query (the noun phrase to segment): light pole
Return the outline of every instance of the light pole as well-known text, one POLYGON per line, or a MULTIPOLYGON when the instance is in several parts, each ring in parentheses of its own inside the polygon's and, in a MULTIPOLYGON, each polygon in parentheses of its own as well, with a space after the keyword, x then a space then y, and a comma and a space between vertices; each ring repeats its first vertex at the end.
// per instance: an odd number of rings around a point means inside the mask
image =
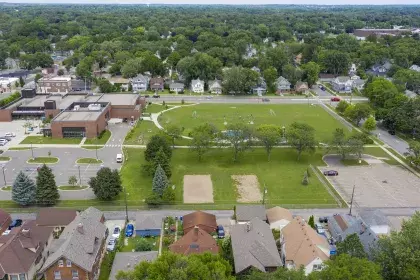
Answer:
POLYGON ((127 194, 125 186, 124 188, 124 192, 125 206, 126 216, 125 214, 126 219, 126 223, 130 222, 129 221, 128 216, 128 211, 127 198, 127 194))
POLYGON ((78 169, 79 179, 79 185, 81 188, 82 184, 81 177, 80 165, 76 165, 78 169))
POLYGON ((31 148, 32 158, 34 158, 33 149, 33 145, 32 144, 34 143, 31 142, 31 148))
POLYGON ((285 131, 286 128, 283 124, 282 128, 283 136, 283 141, 286 142, 285 131))
POLYGON ((351 200, 350 205, 350 209, 349 213, 351 216, 352 212, 352 209, 354 197, 355 188, 355 184, 354 184, 352 192, 351 200))
POLYGON ((267 193, 267 189, 265 184, 264 182, 264 186, 263 199, 263 205, 265 205, 265 198, 267 193))
POLYGON ((2 168, 4 183, 5 188, 7 185, 6 181, 5 170, 8 170, 4 168, 6 167, 3 165, 2 164, 2 168))
POLYGON ((98 159, 98 151, 97 138, 95 141, 95 146, 96 156, 97 161, 98 159))

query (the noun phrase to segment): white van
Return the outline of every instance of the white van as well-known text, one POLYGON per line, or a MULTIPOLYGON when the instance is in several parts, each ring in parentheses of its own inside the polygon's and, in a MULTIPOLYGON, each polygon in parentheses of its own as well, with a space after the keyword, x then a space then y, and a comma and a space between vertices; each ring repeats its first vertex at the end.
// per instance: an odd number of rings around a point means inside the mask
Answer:
POLYGON ((118 163, 122 163, 123 161, 123 155, 121 154, 117 154, 116 158, 116 162, 118 163))

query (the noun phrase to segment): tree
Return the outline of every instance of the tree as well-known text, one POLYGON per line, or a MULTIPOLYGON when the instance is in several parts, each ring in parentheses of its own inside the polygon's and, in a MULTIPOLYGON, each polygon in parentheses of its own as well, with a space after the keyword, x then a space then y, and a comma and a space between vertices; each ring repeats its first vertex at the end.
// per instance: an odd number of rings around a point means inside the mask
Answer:
POLYGON ((160 165, 158 165, 158 166, 155 173, 152 184, 152 189, 154 193, 159 195, 161 198, 163 194, 168 185, 168 180, 166 175, 164 171, 160 165))
POLYGON ((320 66, 316 63, 312 61, 306 64, 302 65, 302 69, 304 70, 304 81, 305 79, 309 86, 310 87, 312 87, 312 85, 316 84, 320 71, 320 66))
POLYGON ((99 79, 97 82, 97 84, 101 93, 110 93, 114 91, 114 87, 108 80, 104 79, 99 79))
POLYGON ((278 144, 281 138, 282 134, 282 130, 279 126, 268 124, 266 125, 261 125, 257 128, 256 132, 256 136, 258 139, 264 146, 267 153, 268 161, 270 161, 270 157, 272 148, 277 144, 278 144))
POLYGON ((376 126, 376 121, 374 117, 373 116, 369 116, 363 124, 363 129, 364 129, 369 132, 371 132, 371 131, 375 130, 376 126))
POLYGON ((346 101, 345 100, 341 100, 337 105, 336 107, 336 111, 339 113, 343 114, 350 104, 346 101))
POLYGON ((182 130, 179 126, 172 124, 166 127, 165 133, 171 138, 172 142, 172 146, 174 149, 175 144, 175 140, 180 139, 182 136, 182 130))
POLYGON ((152 136, 146 146, 146 149, 144 153, 146 161, 151 162, 153 161, 155 157, 157 152, 162 148, 165 154, 168 158, 168 160, 170 160, 172 156, 172 151, 167 139, 164 135, 157 134, 152 136))
MULTIPOLYGON (((341 254, 333 260, 328 260, 322 265, 326 266, 320 271, 316 271, 311 273, 308 278, 310 280, 328 279, 341 280, 350 280, 348 279, 357 280, 357 279, 364 280, 381 280, 380 270, 378 265, 366 259, 363 259, 352 257, 346 254, 341 254)), ((400 278, 392 278, 395 279, 402 279, 400 278)))
POLYGON ((260 270, 253 269, 250 274, 244 277, 244 280, 306 280, 307 278, 305 274, 305 272, 303 268, 292 269, 288 269, 284 267, 279 267, 276 271, 269 273, 258 271, 260 270))
POLYGON ((357 103, 356 105, 352 105, 348 106, 344 113, 345 116, 351 120, 358 126, 359 126, 361 120, 366 118, 370 116, 372 112, 371 108, 368 104, 364 103, 357 103))
POLYGON ((308 225, 312 227, 314 229, 316 229, 315 224, 314 216, 312 214, 309 218, 308 223, 308 225))
POLYGON ((154 262, 141 262, 132 270, 120 271, 117 275, 117 280, 123 280, 130 279, 135 280, 146 279, 150 280, 169 279, 185 280, 190 279, 223 280, 232 280, 236 278, 231 275, 232 271, 231 265, 218 254, 214 255, 209 253, 197 254, 192 254, 188 256, 185 256, 181 254, 174 254, 169 252, 161 255, 154 262), (165 266, 165 270, 161 268, 165 266))
POLYGON ((235 66, 229 69, 223 70, 223 86, 225 94, 233 94, 238 95, 250 92, 252 87, 255 86, 259 79, 259 75, 257 72, 247 68, 243 68, 242 66, 238 67, 235 66))
POLYGON ((39 170, 36 179, 36 201, 38 205, 45 206, 51 206, 57 203, 60 197, 53 173, 51 169, 44 164, 39 170))
POLYGON ((282 76, 288 80, 291 84, 293 86, 299 81, 301 80, 303 75, 303 71, 299 68, 297 68, 290 64, 286 64, 288 65, 283 66, 282 71, 282 76))
POLYGON ((337 242, 337 250, 339 255, 344 254, 346 254, 352 257, 361 258, 366 258, 367 256, 366 251, 365 253, 364 248, 359 238, 357 233, 354 233, 349 235, 341 242, 337 242))
POLYGON ((322 67, 322 69, 330 73, 337 75, 343 73, 347 71, 350 64, 350 58, 348 53, 336 50, 321 50, 318 57, 319 62, 322 67))
POLYGON ((307 186, 309 183, 309 177, 306 171, 305 170, 304 175, 302 181, 302 185, 303 185, 307 186))
POLYGON ((372 82, 367 85, 364 90, 364 95, 369 98, 369 100, 373 105, 374 107, 381 108, 385 108, 385 102, 392 99, 398 95, 398 90, 395 85, 391 82, 383 78, 375 78, 372 82))
POLYGON ((221 254, 223 258, 223 259, 227 260, 233 267, 234 263, 232 247, 231 236, 227 236, 223 241, 221 245, 221 254))
POLYGON ((19 83, 20 87, 23 87, 25 85, 25 81, 24 81, 23 77, 19 77, 19 83))
POLYGON ((57 72, 58 77, 59 76, 63 76, 64 74, 64 70, 63 69, 59 69, 57 72))
POLYGON ((121 68, 121 72, 124 78, 131 78, 136 76, 137 74, 141 72, 142 68, 142 64, 141 66, 143 59, 141 58, 134 58, 126 61, 124 65, 121 68))
POLYGON ((267 85, 269 92, 274 93, 276 90, 276 83, 275 83, 278 77, 277 70, 277 69, 271 66, 270 67, 264 70, 263 72, 263 76, 267 85))
POLYGON ((70 176, 68 180, 68 184, 74 186, 78 181, 76 177, 77 176, 71 175, 73 176, 70 176))
POLYGON ((156 171, 158 166, 162 166, 161 167, 164 171, 167 177, 170 178, 172 176, 170 162, 164 151, 163 147, 160 147, 160 148, 156 154, 151 165, 152 165, 150 171, 149 169, 149 173, 152 177, 154 175, 156 171))
POLYGON ((207 123, 204 124, 193 128, 189 135, 192 139, 191 140, 190 146, 191 150, 197 153, 198 159, 200 162, 201 160, 204 155, 209 149, 212 144, 216 134, 217 134, 217 130, 214 126, 207 123))
POLYGON ((251 128, 247 125, 243 123, 234 123, 226 125, 226 131, 223 135, 223 139, 227 142, 231 144, 234 152, 233 161, 237 162, 239 155, 243 152, 251 148, 251 142, 253 134, 251 128))
POLYGON ((12 187, 12 200, 16 203, 22 206, 27 206, 32 204, 35 202, 36 188, 34 181, 21 171, 20 171, 16 177, 12 187))
POLYGON ((297 160, 299 160, 301 155, 302 151, 314 152, 317 143, 315 139, 315 129, 309 125, 304 123, 294 122, 289 126, 286 136, 289 144, 297 150, 298 154, 297 160))
POLYGON ((183 75, 188 84, 192 79, 199 78, 207 81, 214 79, 221 74, 222 62, 218 59, 211 56, 205 53, 197 53, 192 56, 182 58, 177 64, 177 68, 179 72, 183 75))
POLYGON ((151 251, 153 247, 151 243, 147 240, 143 238, 139 239, 138 239, 135 246, 135 250, 136 252, 151 251))
POLYGON ((415 166, 418 167, 420 166, 420 143, 417 141, 410 141, 409 144, 408 153, 405 154, 410 163, 415 166))
POLYGON ((121 180, 119 175, 118 170, 115 169, 111 171, 111 169, 107 167, 103 167, 97 172, 96 177, 91 177, 88 183, 91 188, 96 196, 100 200, 109 201, 115 199, 122 190, 121 180))
POLYGON ((333 132, 333 137, 327 149, 328 152, 334 151, 341 155, 342 160, 346 159, 347 156, 351 154, 356 154, 360 159, 364 148, 363 149, 364 142, 360 138, 352 136, 347 137, 345 134, 343 129, 338 128, 333 132))
POLYGON ((169 187, 169 186, 163 191, 162 198, 162 202, 167 204, 171 204, 174 203, 175 199, 175 192, 172 187, 169 187))
POLYGON ((153 193, 146 197, 145 201, 149 206, 153 206, 154 207, 162 204, 163 201, 160 195, 156 193, 153 193))
POLYGON ((392 231, 390 235, 379 238, 377 244, 373 251, 373 259, 381 268, 381 274, 385 280, 404 279, 420 279, 420 256, 418 253, 418 248, 420 248, 420 212, 417 211, 410 219, 402 221, 401 231, 392 231))

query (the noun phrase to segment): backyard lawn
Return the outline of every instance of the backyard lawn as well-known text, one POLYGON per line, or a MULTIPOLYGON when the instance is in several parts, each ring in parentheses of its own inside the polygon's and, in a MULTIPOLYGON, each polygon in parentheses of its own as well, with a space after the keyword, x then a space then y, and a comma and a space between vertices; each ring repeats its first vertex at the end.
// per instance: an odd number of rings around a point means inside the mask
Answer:
POLYGON ((81 142, 81 138, 56 138, 40 136, 28 136, 19 144, 78 144, 81 142))
POLYGON ((184 128, 184 135, 187 135, 195 127, 206 122, 210 123, 223 130, 226 123, 241 122, 246 122, 255 127, 264 124, 273 124, 286 127, 295 121, 307 123, 315 128, 318 140, 322 142, 331 137, 333 131, 337 128, 345 128, 340 122, 328 114, 325 110, 318 106, 294 104, 280 105, 282 104, 271 105, 249 104, 219 104, 216 106, 213 104, 198 104, 200 105, 188 106, 179 108, 166 112, 159 117, 159 123, 164 127, 169 124, 175 124, 184 128))
MULTIPOLYGON (((202 162, 198 162, 195 154, 188 149, 174 149, 171 165, 172 169, 171 186, 175 184, 176 204, 183 204, 183 175, 211 175, 213 186, 214 204, 230 206, 236 204, 237 195, 231 175, 257 175, 261 192, 266 185, 267 189, 267 203, 287 205, 295 208, 300 206, 319 205, 327 207, 335 207, 336 203, 316 177, 311 175, 309 185, 304 187, 301 183, 304 173, 310 164, 316 166, 325 165, 320 152, 311 155, 303 154, 300 162, 296 161, 297 153, 291 149, 273 149, 272 158, 268 163, 266 154, 263 149, 255 149, 244 154, 238 163, 232 163, 232 149, 213 149, 207 154, 202 162)), ((145 163, 142 149, 126 149, 126 161, 121 171, 122 181, 127 190, 130 202, 140 202, 151 193, 152 178, 145 175, 141 172, 141 165, 145 163)))
POLYGON ((160 238, 158 237, 144 237, 136 236, 134 237, 126 238, 128 242, 128 243, 125 247, 124 245, 120 251, 121 252, 131 252, 136 249, 135 248, 138 241, 142 239, 147 241, 148 242, 152 245, 152 251, 157 251, 159 250, 159 246, 160 238))

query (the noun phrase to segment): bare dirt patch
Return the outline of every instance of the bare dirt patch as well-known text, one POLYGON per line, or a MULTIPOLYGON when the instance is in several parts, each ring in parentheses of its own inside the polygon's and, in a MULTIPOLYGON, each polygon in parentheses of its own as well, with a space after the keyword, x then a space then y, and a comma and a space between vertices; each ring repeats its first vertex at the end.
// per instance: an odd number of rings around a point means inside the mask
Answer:
POLYGON ((214 203, 213 196, 213 187, 210 175, 184 175, 183 191, 183 195, 184 203, 214 203))
POLYGON ((232 175, 231 177, 234 181, 237 189, 238 195, 237 201, 246 203, 247 202, 258 202, 262 200, 262 196, 257 176, 255 175, 232 175))

